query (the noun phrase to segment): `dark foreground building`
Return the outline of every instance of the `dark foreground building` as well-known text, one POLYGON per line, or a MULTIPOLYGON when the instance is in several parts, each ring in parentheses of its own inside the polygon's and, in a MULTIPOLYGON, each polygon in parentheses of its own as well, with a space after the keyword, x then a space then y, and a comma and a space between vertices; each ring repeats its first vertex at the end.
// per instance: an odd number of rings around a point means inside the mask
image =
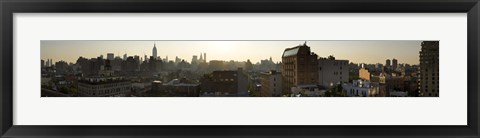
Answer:
POLYGON ((420 96, 432 97, 436 97, 439 96, 439 41, 424 41, 421 43, 420 60, 420 96))

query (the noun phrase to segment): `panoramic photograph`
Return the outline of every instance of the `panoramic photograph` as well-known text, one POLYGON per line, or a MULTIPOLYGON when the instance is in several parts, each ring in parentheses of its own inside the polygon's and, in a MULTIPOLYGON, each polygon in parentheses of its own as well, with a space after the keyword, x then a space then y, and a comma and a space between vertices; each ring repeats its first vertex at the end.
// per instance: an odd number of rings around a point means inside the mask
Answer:
POLYGON ((439 41, 425 40, 368 40, 358 41, 343 40, 327 41, 323 40, 291 41, 178 41, 153 40, 41 40, 41 97, 439 97, 439 41))

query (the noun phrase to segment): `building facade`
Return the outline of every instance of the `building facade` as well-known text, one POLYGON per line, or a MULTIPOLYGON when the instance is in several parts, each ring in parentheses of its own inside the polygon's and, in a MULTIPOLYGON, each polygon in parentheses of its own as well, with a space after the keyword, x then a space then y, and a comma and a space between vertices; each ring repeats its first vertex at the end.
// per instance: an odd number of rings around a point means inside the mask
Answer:
POLYGON ((200 96, 248 96, 247 85, 247 77, 243 72, 243 68, 239 68, 235 71, 224 70, 222 71, 213 71, 213 72, 209 74, 205 74, 200 80, 201 84, 200 86, 201 90, 200 96))
POLYGON ((371 81, 363 80, 355 80, 351 83, 346 83, 342 85, 343 89, 346 91, 346 95, 350 97, 369 97, 380 96, 379 89, 378 85, 374 85, 376 84, 369 82, 371 81))
POLYGON ((314 53, 310 51, 310 47, 307 46, 306 41, 305 44, 294 47, 285 49, 285 50, 282 56, 283 69, 282 74, 282 94, 285 95, 291 94, 291 88, 300 85, 314 85, 318 84, 318 62, 317 60, 318 56, 314 53))
POLYGON ((359 78, 365 80, 370 80, 371 78, 371 74, 368 69, 367 67, 366 69, 364 65, 362 65, 362 66, 359 70, 359 78))
POLYGON ((278 96, 282 96, 282 76, 280 72, 277 72, 273 70, 271 72, 265 73, 260 74, 261 82, 261 87, 260 96, 265 97, 278 96))
POLYGON ((420 60, 420 96, 435 97, 439 96, 439 41, 424 41, 421 43, 420 60))
POLYGON ((348 65, 349 61, 347 60, 337 60, 332 56, 328 58, 319 58, 318 61, 318 69, 319 71, 318 76, 319 74, 318 81, 319 79, 318 85, 320 85, 328 89, 338 84, 345 83, 343 82, 348 82, 349 76, 349 70, 348 65))
POLYGON ((122 97, 131 92, 131 88, 132 86, 130 81, 125 79, 121 77, 87 77, 78 81, 78 91, 79 95, 83 96, 100 97, 122 97))

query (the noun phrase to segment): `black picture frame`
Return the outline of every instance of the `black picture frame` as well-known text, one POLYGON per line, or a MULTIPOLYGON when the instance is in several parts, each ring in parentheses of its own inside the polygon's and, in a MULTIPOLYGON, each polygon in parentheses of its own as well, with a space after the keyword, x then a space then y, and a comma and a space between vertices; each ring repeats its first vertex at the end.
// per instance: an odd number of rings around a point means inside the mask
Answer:
POLYGON ((479 52, 479 12, 479 0, 61 0, 0 0, 1 18, 1 27, 2 33, 0 38, 1 46, 1 67, 0 123, 1 137, 68 137, 72 136, 77 137, 190 137, 194 136, 199 137, 479 137, 479 109, 479 99, 478 91, 480 85, 478 81, 479 52), (359 126, 23 126, 13 125, 13 96, 13 17, 13 13, 151 13, 149 12, 204 13, 313 13, 317 12, 342 13, 444 13, 467 13, 468 27, 468 108, 468 126, 430 126, 426 125, 418 126, 371 126, 367 125, 359 126))

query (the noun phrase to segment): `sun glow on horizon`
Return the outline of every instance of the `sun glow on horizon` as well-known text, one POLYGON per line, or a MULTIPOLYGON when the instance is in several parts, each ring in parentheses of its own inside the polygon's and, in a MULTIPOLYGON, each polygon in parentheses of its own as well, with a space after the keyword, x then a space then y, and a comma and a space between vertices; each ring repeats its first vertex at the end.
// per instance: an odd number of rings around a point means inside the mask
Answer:
MULTIPOLYGON (((207 61, 213 60, 234 61, 245 61, 250 60, 253 64, 270 58, 275 62, 281 62, 282 58, 281 55, 286 48, 294 47, 304 43, 306 41, 208 41, 99 41, 77 40, 47 40, 41 42, 41 59, 52 59, 56 61, 62 60, 75 63, 79 56, 90 58, 95 58, 102 55, 106 58, 107 53, 112 53, 123 58, 123 55, 133 56, 138 55, 142 59, 145 55, 148 57, 152 55, 152 50, 154 42, 158 51, 157 55, 163 59, 168 56, 168 60, 175 60, 176 57, 188 61, 192 61, 192 56, 196 56, 199 60, 206 52, 207 61)), ((385 63, 385 60, 395 58, 401 63, 418 64, 419 61, 420 41, 373 41, 307 41, 307 45, 310 47, 312 52, 316 53, 320 57, 326 57, 329 55, 334 55, 336 59, 348 60, 354 63, 385 63)))

